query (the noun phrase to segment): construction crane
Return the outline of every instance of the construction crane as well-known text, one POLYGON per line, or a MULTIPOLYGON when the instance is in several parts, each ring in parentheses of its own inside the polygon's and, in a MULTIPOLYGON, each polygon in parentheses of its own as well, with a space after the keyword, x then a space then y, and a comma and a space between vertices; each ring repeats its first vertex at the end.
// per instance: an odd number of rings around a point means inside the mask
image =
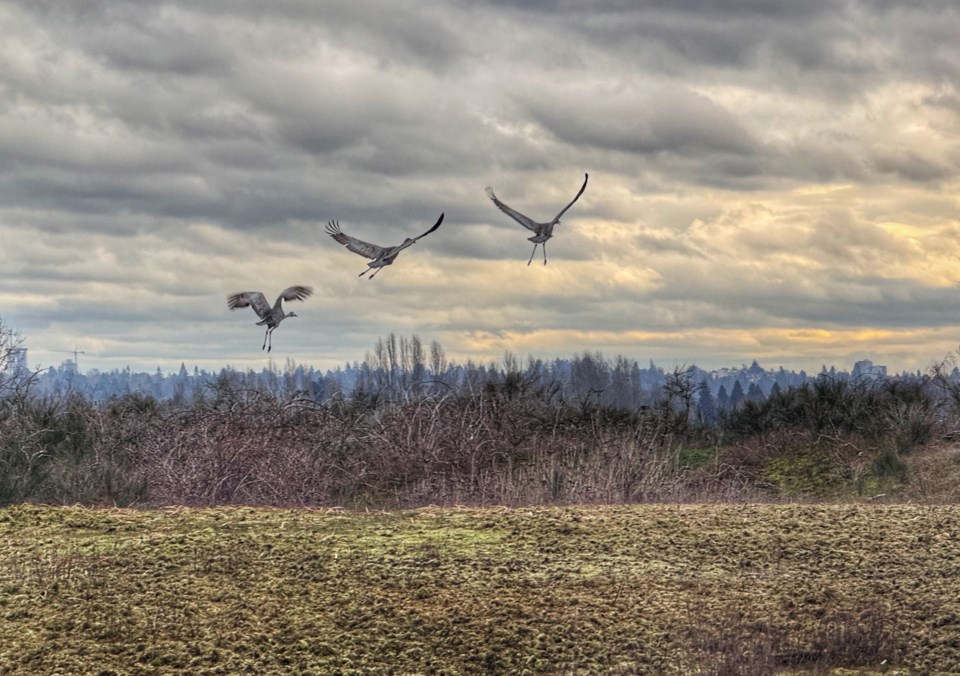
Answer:
POLYGON ((76 348, 73 350, 50 350, 51 352, 66 353, 73 354, 74 358, 73 363, 77 373, 79 373, 78 355, 81 354, 87 355, 85 351, 81 351, 76 348))

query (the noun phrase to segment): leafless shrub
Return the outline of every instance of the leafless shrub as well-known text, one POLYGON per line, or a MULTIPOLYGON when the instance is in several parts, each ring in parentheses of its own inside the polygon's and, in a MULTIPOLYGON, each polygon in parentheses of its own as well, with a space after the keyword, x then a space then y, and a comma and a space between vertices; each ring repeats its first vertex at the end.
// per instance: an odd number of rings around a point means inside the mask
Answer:
POLYGON ((408 505, 431 503, 473 503, 616 502, 660 499, 679 493, 673 442, 662 417, 654 413, 625 415, 601 409, 547 406, 541 398, 524 395, 522 382, 509 382, 471 395, 435 394, 377 405, 341 400, 324 407, 305 400, 281 401, 254 393, 220 390, 203 405, 179 410, 154 423, 149 432, 134 441, 139 466, 145 468, 151 502, 205 505, 229 503, 277 504, 408 505))

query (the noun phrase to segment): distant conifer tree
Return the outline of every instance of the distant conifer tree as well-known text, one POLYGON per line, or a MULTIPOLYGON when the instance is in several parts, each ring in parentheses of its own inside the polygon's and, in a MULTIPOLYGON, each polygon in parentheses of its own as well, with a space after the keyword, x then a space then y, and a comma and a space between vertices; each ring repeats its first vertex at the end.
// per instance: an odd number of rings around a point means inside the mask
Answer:
POLYGON ((736 410, 741 405, 745 398, 745 394, 741 382, 737 379, 730 394, 730 410, 736 410))
POLYGON ((730 398, 724 385, 720 385, 716 399, 716 408, 718 412, 728 411, 730 407, 730 398))
POLYGON ((716 423, 717 419, 717 406, 708 386, 706 382, 702 383, 699 391, 698 404, 699 417, 702 424, 710 426, 716 423))

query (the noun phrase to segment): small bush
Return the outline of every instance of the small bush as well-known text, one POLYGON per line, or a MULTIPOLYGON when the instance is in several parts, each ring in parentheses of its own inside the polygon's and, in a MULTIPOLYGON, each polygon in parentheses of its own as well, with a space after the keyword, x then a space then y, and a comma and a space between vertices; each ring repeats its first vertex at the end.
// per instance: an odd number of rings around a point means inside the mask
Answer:
POLYGON ((906 480, 906 466, 896 449, 893 445, 885 445, 881 450, 874 461, 872 469, 875 477, 882 481, 887 480, 902 482, 906 480))
POLYGON ((127 505, 133 504, 145 498, 146 485, 140 470, 133 465, 129 444, 134 437, 147 432, 149 420, 139 413, 125 425, 110 418, 110 409, 101 410, 79 395, 67 395, 60 397, 22 397, 0 410, 0 504, 34 501, 67 504, 73 503, 127 505))

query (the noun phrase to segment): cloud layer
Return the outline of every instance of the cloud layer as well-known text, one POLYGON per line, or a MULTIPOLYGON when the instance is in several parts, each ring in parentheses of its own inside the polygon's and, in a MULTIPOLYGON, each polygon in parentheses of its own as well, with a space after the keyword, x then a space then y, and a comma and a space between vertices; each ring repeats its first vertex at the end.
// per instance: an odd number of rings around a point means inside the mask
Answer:
POLYGON ((921 368, 960 342, 958 179, 960 139, 960 11, 953 3, 690 1, 668 3, 424 2, 409 8, 370 1, 263 3, 208 0, 151 5, 115 0, 83 3, 24 0, 0 8, 0 318, 26 335, 33 362, 54 363, 75 346, 88 352, 84 367, 264 366, 254 314, 229 313, 224 296, 239 290, 263 290, 270 298, 292 283, 313 285, 318 292, 276 333, 274 356, 326 366, 360 358, 379 336, 392 331, 440 340, 456 358, 491 359, 508 350, 548 357, 586 349, 717 366, 755 357, 806 369, 868 356, 897 368, 921 368), (322 225, 334 217, 349 234, 384 245, 424 232, 442 211, 446 222, 371 282, 356 277, 366 263, 327 238, 322 225), (586 170, 591 184, 549 241, 550 264, 525 266, 529 233, 490 205, 482 190, 492 184, 503 201, 538 220, 548 219, 575 194, 586 170))

